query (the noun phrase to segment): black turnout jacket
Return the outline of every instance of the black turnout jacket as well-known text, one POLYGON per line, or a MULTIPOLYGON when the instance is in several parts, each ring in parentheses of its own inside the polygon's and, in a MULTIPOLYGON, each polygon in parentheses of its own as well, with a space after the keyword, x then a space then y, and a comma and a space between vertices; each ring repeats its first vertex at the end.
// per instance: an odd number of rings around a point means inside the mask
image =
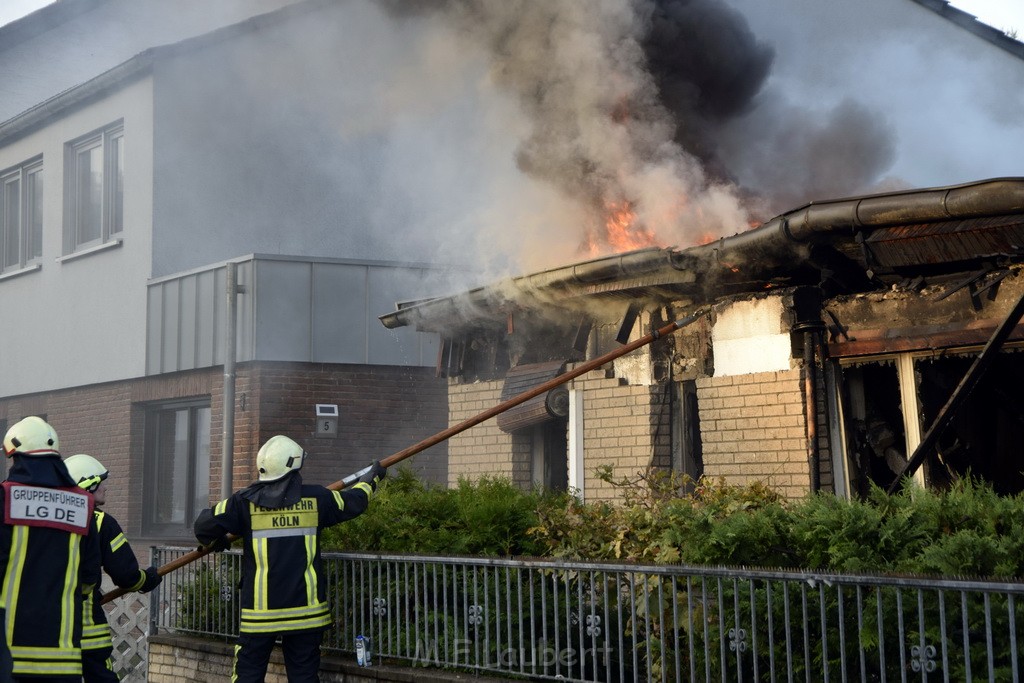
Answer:
POLYGON ((93 496, 76 486, 58 455, 34 456, 15 454, 8 478, 0 486, 0 508, 4 515, 0 530, 0 602, 6 611, 7 640, 10 648, 15 676, 80 677, 82 673, 81 654, 82 612, 84 600, 100 582, 100 553, 93 513, 93 496))
POLYGON ((320 550, 320 530, 355 517, 365 511, 375 486, 368 483, 358 483, 342 491, 333 491, 318 485, 303 485, 297 470, 274 482, 256 483, 201 513, 193 525, 197 539, 205 546, 220 541, 226 533, 243 538, 240 632, 255 634, 276 633, 326 627, 331 624, 320 550))

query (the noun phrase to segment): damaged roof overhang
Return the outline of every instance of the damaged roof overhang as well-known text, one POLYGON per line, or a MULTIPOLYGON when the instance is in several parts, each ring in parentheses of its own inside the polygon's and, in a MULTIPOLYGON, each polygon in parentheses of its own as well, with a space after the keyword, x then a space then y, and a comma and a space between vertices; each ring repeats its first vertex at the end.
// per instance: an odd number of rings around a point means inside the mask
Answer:
POLYGON ((1022 260, 1024 245, 1024 178, 997 178, 954 186, 912 190, 810 203, 779 216, 754 229, 688 249, 649 248, 583 262, 513 278, 444 298, 399 304, 396 311, 379 317, 387 328, 414 326, 421 330, 449 333, 504 325, 510 312, 543 308, 582 312, 597 298, 657 303, 688 301, 696 305, 730 294, 760 292, 773 287, 830 282, 833 288, 846 294, 884 287, 886 281, 939 272, 965 272, 986 261, 1014 262, 1022 260))

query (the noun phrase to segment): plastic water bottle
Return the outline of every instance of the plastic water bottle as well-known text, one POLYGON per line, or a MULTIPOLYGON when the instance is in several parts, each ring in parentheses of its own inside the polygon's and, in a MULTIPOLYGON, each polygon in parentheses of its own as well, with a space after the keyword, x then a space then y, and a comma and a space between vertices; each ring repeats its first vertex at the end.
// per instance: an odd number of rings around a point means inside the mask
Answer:
POLYGON ((366 646, 366 639, 361 635, 356 635, 355 648, 358 666, 366 666, 369 664, 368 657, 368 649, 366 646))

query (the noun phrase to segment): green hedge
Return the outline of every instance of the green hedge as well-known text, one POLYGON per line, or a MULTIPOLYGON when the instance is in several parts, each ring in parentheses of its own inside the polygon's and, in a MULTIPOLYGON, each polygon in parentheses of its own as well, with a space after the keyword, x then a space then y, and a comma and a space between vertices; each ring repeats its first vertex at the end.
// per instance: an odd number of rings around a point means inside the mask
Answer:
POLYGON ((647 473, 634 480, 613 481, 608 469, 598 473, 621 492, 617 503, 582 503, 571 495, 521 490, 502 477, 461 482, 453 489, 422 483, 403 467, 384 481, 367 514, 326 531, 323 543, 326 550, 491 556, 546 556, 573 559, 788 568, 850 572, 893 572, 953 576, 1024 577, 1024 496, 1000 496, 984 483, 965 478, 944 492, 924 491, 910 485, 892 496, 876 488, 865 501, 845 501, 825 492, 792 502, 764 485, 732 486, 720 481, 685 482, 663 473, 647 473), (685 484, 691 493, 679 496, 685 484))
POLYGON ((534 556, 543 550, 544 544, 530 533, 538 520, 538 510, 550 505, 562 507, 569 496, 522 490, 504 478, 484 478, 475 482, 462 481, 453 489, 422 483, 406 468, 398 468, 390 473, 373 497, 368 512, 359 517, 326 530, 321 537, 323 550, 373 552, 398 552, 428 554, 498 556, 534 556))

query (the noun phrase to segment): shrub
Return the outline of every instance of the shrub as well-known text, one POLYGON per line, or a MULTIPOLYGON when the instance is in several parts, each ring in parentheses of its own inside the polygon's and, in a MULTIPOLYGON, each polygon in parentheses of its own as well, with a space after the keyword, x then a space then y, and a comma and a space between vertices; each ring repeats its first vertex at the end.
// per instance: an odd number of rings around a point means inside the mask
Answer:
POLYGON ((453 554, 494 556, 537 555, 543 546, 526 532, 537 524, 539 511, 561 497, 536 491, 523 491, 506 479, 487 477, 473 483, 462 479, 454 489, 422 483, 406 468, 399 468, 383 482, 372 500, 369 512, 325 531, 322 537, 322 545, 325 550, 366 552, 402 552, 424 554, 453 554))

